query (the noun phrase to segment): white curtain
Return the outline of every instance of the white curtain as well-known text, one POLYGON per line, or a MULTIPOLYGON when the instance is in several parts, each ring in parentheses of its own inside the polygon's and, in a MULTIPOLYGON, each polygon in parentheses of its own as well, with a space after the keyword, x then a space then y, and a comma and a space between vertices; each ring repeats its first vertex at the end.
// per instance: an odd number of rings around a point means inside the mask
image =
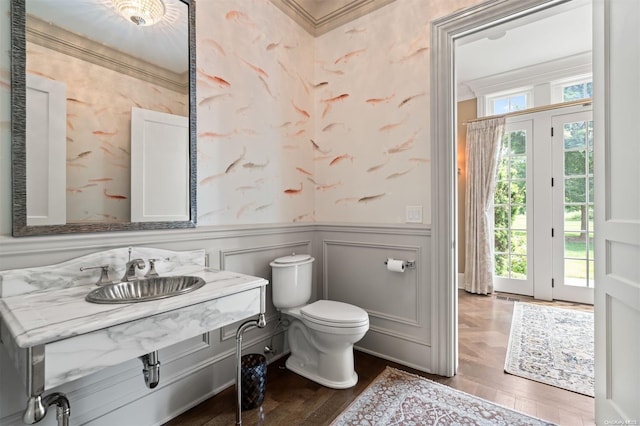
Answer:
POLYGON ((494 264, 493 200, 496 184, 496 180, 505 125, 505 117, 500 117, 469 123, 467 127, 466 157, 467 163, 466 208, 465 214, 466 234, 464 285, 466 291, 479 294, 489 294, 493 292, 494 264))

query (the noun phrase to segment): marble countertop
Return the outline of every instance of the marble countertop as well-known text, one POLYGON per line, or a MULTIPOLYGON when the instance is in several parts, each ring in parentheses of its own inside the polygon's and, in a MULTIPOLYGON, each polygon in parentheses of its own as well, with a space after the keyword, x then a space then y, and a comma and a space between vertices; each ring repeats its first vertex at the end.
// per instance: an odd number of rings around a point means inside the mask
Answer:
POLYGON ((91 284, 67 288, 59 288, 51 290, 0 298, 0 316, 19 347, 26 348, 44 344, 150 316, 267 285, 266 279, 227 271, 220 271, 204 268, 181 271, 170 275, 191 275, 203 278, 206 284, 201 288, 189 293, 163 299, 127 304, 98 304, 87 302, 84 297, 97 286, 91 284))

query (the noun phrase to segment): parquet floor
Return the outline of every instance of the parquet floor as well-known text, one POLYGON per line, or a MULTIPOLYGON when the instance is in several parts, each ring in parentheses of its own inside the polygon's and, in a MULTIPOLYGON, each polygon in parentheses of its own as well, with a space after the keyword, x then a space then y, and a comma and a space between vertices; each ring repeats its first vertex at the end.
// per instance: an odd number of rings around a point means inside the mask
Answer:
MULTIPOLYGON (((283 368, 284 358, 268 366, 267 387, 265 400, 261 408, 243 412, 243 425, 326 425, 349 405, 366 386, 388 365, 428 377, 433 380, 510 408, 562 425, 594 425, 594 399, 589 397, 504 373, 503 368, 513 308, 513 297, 523 301, 583 310, 592 310, 591 306, 560 302, 537 302, 528 297, 503 294, 491 296, 479 296, 460 291, 459 300, 459 367, 457 376, 450 378, 430 375, 357 351, 355 357, 356 370, 359 375, 359 382, 354 388, 343 390, 329 389, 301 377, 283 368)), ((231 387, 170 421, 166 426, 206 426, 233 425, 235 421, 235 391, 231 387)))

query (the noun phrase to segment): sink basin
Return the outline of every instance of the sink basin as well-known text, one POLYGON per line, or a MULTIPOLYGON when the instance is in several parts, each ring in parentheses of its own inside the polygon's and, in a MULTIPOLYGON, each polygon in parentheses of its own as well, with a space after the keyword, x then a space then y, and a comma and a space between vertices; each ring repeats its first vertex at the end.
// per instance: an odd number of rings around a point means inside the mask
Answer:
POLYGON ((157 277, 135 280, 102 286, 91 291, 85 298, 88 302, 105 304, 124 303, 133 303, 172 297, 196 290, 204 285, 205 281, 201 278, 193 276, 168 276, 166 277, 157 277))

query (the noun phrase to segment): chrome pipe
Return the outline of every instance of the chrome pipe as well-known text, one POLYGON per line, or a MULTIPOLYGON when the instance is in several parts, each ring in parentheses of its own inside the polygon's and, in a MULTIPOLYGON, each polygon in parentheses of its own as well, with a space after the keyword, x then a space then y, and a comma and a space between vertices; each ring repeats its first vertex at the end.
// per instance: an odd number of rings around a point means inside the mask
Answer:
POLYGON ((155 388, 158 384, 160 379, 160 362, 158 358, 158 351, 154 351, 140 357, 144 367, 142 371, 145 383, 147 387, 151 389, 155 388))
POLYGON ((42 395, 32 396, 28 400, 26 409, 23 416, 23 421, 28 424, 33 424, 42 420, 47 414, 48 407, 55 404, 57 407, 57 420, 58 426, 69 426, 70 410, 70 403, 64 394, 57 392, 48 395, 43 398, 42 395))
POLYGON ((44 405, 48 407, 56 403, 57 420, 58 426, 69 426, 70 410, 70 405, 68 400, 64 394, 55 392, 49 395, 45 396, 44 401, 44 405))
POLYGON ((249 320, 240 325, 236 333, 236 405, 237 403, 236 412, 236 425, 238 426, 242 425, 242 420, 241 416, 242 406, 241 379, 242 381, 241 367, 242 343, 243 333, 247 330, 254 327, 262 328, 266 326, 266 318, 264 313, 260 313, 257 320, 249 320))

